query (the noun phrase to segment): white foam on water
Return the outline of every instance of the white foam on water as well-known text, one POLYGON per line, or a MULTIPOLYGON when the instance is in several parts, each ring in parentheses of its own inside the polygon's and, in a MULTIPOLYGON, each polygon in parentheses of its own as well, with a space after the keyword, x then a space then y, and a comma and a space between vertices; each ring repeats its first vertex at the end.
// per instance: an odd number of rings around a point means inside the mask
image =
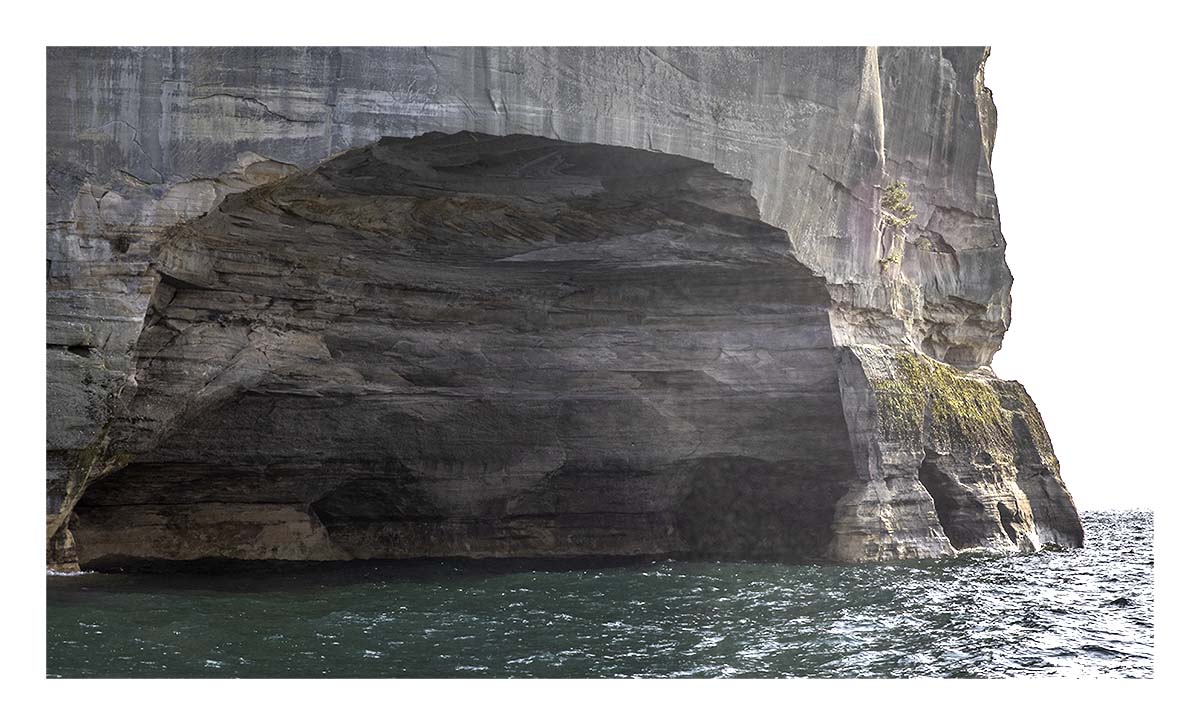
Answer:
POLYGON ((47 569, 46 572, 47 576, 52 576, 71 577, 89 575, 97 574, 97 572, 87 570, 83 570, 76 572, 64 572, 51 569, 47 569))

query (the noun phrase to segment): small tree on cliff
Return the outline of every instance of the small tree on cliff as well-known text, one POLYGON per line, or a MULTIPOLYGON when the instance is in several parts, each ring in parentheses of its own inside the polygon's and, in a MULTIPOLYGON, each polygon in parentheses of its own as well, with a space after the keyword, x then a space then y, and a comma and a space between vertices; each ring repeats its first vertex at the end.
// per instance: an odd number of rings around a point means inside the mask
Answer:
POLYGON ((909 196, 905 182, 897 181, 885 187, 881 200, 881 210, 883 214, 883 223, 901 232, 917 217, 913 205, 908 202, 909 196))
MULTIPOLYGON (((906 184, 902 181, 896 181, 884 188, 880 202, 881 218, 881 242, 886 252, 887 246, 885 231, 890 227, 893 232, 893 243, 898 240, 902 243, 906 240, 905 231, 907 227, 916 217, 913 205, 908 201, 909 197, 906 184)), ((895 252, 879 261, 884 266, 899 262, 899 255, 895 252)))

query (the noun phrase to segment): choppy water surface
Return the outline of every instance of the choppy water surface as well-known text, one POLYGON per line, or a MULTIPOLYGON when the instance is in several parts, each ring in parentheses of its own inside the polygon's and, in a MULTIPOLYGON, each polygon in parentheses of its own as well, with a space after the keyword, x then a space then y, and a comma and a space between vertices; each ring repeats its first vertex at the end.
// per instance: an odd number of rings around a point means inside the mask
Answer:
POLYGON ((845 566, 665 562, 569 569, 532 563, 521 567, 456 563, 283 566, 222 575, 93 574, 48 578, 48 674, 53 677, 280 677, 284 676, 395 677, 767 676, 840 677, 1153 676, 1153 517, 1149 512, 1095 512, 1084 515, 1089 547, 1079 551, 1007 557, 976 556, 921 564, 845 566))

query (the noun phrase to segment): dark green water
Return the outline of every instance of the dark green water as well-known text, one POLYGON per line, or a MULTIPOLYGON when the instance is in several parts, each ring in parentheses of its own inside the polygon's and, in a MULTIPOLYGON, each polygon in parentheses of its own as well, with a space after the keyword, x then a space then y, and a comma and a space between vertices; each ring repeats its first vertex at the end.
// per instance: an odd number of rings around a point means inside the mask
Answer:
POLYGON ((1149 512, 1097 512, 1084 515, 1089 546, 1081 551, 1005 557, 970 556, 951 561, 901 565, 842 566, 661 562, 626 565, 487 565, 458 563, 301 565, 260 567, 222 575, 92 574, 48 577, 48 676, 57 677, 587 677, 607 676, 908 677, 1096 676, 1145 677, 1153 676, 1153 518, 1149 512))

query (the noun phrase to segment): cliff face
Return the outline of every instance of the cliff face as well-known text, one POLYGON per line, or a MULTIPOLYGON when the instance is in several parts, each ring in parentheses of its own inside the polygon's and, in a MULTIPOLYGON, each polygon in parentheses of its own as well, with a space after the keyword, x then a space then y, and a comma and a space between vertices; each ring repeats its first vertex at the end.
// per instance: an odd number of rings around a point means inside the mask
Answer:
POLYGON ((996 113, 982 79, 982 49, 169 49, 51 49, 48 54, 48 546, 52 562, 108 556, 333 558, 363 556, 660 553, 867 560, 948 554, 972 546, 1028 550, 1048 541, 1077 545, 1083 536, 1037 411, 1019 385, 996 380, 987 367, 1008 324, 1010 283, 989 172, 996 113), (882 224, 881 188, 906 181, 916 215, 902 235, 882 224), (378 138, 463 131, 543 137, 430 136, 409 142, 378 138))
POLYGON ((339 156, 314 170, 228 199, 206 217, 172 231, 155 252, 160 276, 135 353, 139 391, 111 428, 110 453, 131 459, 123 469, 93 484, 77 507, 74 531, 81 556, 305 558, 686 553, 762 557, 823 556, 830 542, 833 508, 855 473, 841 403, 825 285, 792 256, 786 233, 759 221, 746 184, 682 157, 524 136, 496 137, 462 133, 383 142, 339 156))

